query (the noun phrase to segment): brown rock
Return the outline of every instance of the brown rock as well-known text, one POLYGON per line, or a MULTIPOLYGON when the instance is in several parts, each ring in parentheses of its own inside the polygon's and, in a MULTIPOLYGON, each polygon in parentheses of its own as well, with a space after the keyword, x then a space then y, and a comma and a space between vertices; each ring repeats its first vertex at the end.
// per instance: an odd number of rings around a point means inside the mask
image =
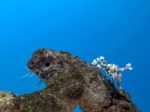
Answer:
MULTIPOLYGON (((98 69, 93 67, 93 66, 86 63, 87 62, 82 61, 77 57, 73 56, 69 53, 61 51, 62 52, 56 52, 52 50, 46 49, 38 49, 33 55, 31 59, 28 63, 28 68, 30 69, 38 75, 41 79, 47 83, 47 84, 44 90, 27 95, 15 97, 15 99, 19 99, 20 103, 19 102, 19 107, 17 104, 18 111, 13 111, 16 112, 71 112, 76 105, 79 104, 83 110, 85 112, 139 112, 139 111, 135 105, 130 101, 130 99, 125 91, 120 91, 116 90, 116 88, 100 74, 98 69)), ((11 111, 2 111, 5 112, 13 112, 11 111)), ((1 108, 6 105, 3 105, 1 108)), ((14 105, 15 109, 16 105, 14 105)))

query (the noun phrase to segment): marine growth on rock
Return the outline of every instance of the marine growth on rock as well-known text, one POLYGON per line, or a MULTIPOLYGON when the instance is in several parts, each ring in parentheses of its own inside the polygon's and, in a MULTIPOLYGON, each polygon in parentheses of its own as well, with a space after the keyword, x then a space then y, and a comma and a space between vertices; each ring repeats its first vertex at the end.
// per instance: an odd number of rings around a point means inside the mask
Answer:
POLYGON ((98 69, 103 70, 106 74, 107 75, 110 77, 112 82, 113 82, 115 78, 117 79, 118 89, 121 89, 120 84, 122 79, 122 75, 121 72, 126 71, 132 70, 134 68, 131 67, 131 63, 126 64, 126 66, 125 67, 121 67, 115 64, 109 63, 108 63, 103 56, 99 56, 101 57, 97 57, 97 58, 93 60, 92 65, 97 67, 98 69))
POLYGON ((80 105, 80 106, 84 112, 139 112, 138 108, 134 105, 125 91, 121 93, 107 80, 100 74, 99 69, 90 64, 88 64, 84 61, 80 60, 79 57, 71 55, 70 53, 62 51, 58 52, 48 49, 39 49, 34 52, 32 56, 27 65, 30 70, 39 76, 41 80, 46 82, 46 85, 45 89, 33 93, 20 96, 17 96, 11 93, 9 93, 13 96, 7 96, 11 99, 4 98, 0 96, 0 101, 5 100, 1 102, 12 102, 6 105, 5 103, 0 105, 0 112, 72 112, 76 105, 80 105), (4 109, 7 105, 10 109, 4 109))

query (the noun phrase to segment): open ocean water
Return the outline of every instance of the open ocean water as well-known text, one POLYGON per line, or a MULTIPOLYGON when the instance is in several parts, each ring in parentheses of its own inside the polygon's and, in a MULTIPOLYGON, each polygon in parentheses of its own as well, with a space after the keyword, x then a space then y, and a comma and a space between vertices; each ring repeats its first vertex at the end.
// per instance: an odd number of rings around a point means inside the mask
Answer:
MULTIPOLYGON (((11 91, 17 94, 17 95, 29 93, 43 89, 45 85, 41 83, 38 87, 34 87, 39 83, 39 79, 35 76, 29 78, 19 79, 19 78, 27 73, 26 65, 32 54, 37 48, 48 48, 56 50, 64 50, 70 52, 74 55, 78 55, 89 63, 91 63, 93 59, 100 55, 105 56, 108 61, 123 66, 130 61, 133 65, 133 71, 123 73, 123 80, 121 84, 122 88, 128 92, 132 98, 132 100, 139 108, 143 112, 150 112, 150 58, 150 0, 0 0, 0 90, 11 91)), ((74 112, 80 112, 79 106, 74 112)))

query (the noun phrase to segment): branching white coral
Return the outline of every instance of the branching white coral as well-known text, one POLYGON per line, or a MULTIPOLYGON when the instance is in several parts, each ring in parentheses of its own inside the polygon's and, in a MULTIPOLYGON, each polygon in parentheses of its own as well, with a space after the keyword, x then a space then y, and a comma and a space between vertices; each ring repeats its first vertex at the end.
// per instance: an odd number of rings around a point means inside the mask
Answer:
POLYGON ((112 80, 117 79, 117 82, 120 89, 120 85, 122 78, 122 74, 120 72, 132 70, 133 69, 131 63, 126 64, 126 66, 124 67, 119 67, 118 65, 114 64, 107 63, 107 60, 106 62, 105 57, 102 56, 98 57, 97 58, 93 60, 92 65, 95 66, 101 70, 105 71, 106 73, 112 80))

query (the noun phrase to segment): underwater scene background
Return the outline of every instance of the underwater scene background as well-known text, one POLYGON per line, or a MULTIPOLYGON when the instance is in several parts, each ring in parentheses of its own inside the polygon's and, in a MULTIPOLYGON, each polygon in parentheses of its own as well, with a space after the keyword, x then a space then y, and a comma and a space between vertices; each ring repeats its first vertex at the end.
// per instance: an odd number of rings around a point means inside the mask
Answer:
MULTIPOLYGON (((20 77, 28 73, 26 65, 33 52, 39 48, 50 48, 58 51, 62 50, 70 52, 74 55, 80 56, 82 60, 86 60, 90 64, 93 60, 93 59, 101 55, 106 57, 108 61, 123 66, 130 61, 133 66, 133 70, 131 72, 123 73, 123 79, 121 85, 130 95, 133 101, 139 108, 143 112, 149 112, 150 110, 149 106, 150 96, 150 80, 149 82, 150 77, 149 73, 150 67, 150 63, 149 59, 150 55, 150 0, 20 0, 0 0, 0 70, 0 90, 11 91, 18 95, 30 93, 43 89, 46 84, 39 84, 40 79, 36 76, 20 79, 20 77)), ((78 108, 75 112, 80 112, 78 108)))

